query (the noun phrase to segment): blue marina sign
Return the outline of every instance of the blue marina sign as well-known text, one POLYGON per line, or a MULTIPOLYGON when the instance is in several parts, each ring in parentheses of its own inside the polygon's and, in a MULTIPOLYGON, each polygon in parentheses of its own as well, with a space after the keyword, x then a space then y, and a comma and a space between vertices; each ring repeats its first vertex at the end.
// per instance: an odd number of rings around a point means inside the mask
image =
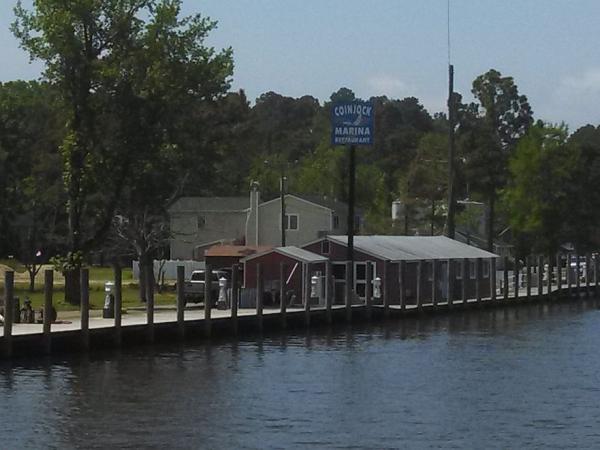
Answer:
POLYGON ((372 145, 373 141, 373 107, 372 102, 356 101, 344 102, 334 103, 331 108, 331 120, 332 130, 331 141, 332 145, 372 145))

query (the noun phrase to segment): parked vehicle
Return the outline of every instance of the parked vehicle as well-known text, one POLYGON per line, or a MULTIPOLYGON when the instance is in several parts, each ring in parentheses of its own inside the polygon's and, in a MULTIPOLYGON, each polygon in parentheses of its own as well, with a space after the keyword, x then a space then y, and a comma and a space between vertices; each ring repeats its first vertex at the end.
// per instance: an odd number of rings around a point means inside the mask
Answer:
MULTIPOLYGON (((185 281, 184 286, 184 297, 186 301, 204 301, 205 291, 205 270, 196 270, 193 271, 189 280, 185 281)), ((229 280, 230 276, 225 270, 214 270, 212 273, 211 288, 211 297, 213 305, 215 305, 217 301, 219 293, 219 279, 223 277, 229 280)))

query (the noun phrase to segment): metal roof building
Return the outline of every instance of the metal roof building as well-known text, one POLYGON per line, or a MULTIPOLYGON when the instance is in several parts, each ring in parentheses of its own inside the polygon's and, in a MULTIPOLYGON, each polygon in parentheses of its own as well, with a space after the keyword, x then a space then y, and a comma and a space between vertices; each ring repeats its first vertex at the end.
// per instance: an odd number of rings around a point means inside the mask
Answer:
MULTIPOLYGON (((467 258, 471 259, 482 258, 493 258, 499 256, 494 254, 443 236, 390 236, 377 235, 373 236, 354 236, 354 248, 377 258, 381 258, 391 262, 427 260, 443 260, 467 258)), ((327 236, 330 241, 347 246, 347 236, 327 236)))

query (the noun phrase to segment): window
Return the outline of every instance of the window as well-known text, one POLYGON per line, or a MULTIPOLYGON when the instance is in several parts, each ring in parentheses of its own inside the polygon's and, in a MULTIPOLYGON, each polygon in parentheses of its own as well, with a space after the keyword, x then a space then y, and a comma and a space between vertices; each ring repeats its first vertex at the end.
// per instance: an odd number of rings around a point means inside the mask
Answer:
POLYGON ((483 264, 483 278, 488 278, 490 275, 490 265, 489 261, 484 261, 483 264))
POLYGON ((454 266, 455 267, 456 279, 461 279, 463 278, 462 269, 463 267, 461 261, 455 261, 454 266))
POLYGON ((471 279, 475 279, 476 277, 476 265, 475 261, 471 261, 469 262, 470 272, 470 277, 471 279))
POLYGON ((339 229, 340 224, 339 221, 339 216, 335 215, 333 215, 333 229, 339 229))
POLYGON ((427 277, 428 281, 433 281, 433 269, 434 271, 433 265, 436 263, 434 262, 430 263, 426 263, 426 265, 427 277))
POLYGON ((330 253, 330 244, 328 240, 326 239, 321 242, 321 253, 324 255, 326 255, 330 253))
POLYGON ((298 230, 299 226, 299 216, 296 214, 286 214, 285 219, 285 229, 288 230, 298 230))
POLYGON ((346 268, 344 263, 340 264, 338 264, 334 263, 333 265, 332 263, 332 269, 333 277, 337 280, 345 280, 346 272, 346 268))
POLYGON ((197 216, 197 227, 199 230, 205 228, 206 224, 206 217, 204 216, 197 216))

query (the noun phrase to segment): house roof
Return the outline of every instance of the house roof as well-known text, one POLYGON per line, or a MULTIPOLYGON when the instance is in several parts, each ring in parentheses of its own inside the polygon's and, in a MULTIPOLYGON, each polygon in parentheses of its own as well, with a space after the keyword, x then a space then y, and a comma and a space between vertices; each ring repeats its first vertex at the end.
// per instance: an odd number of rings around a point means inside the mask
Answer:
POLYGON ((169 209, 169 213, 184 212, 219 211, 244 211, 250 208, 250 201, 248 196, 242 197, 180 197, 169 209))
POLYGON ((263 253, 274 248, 271 246, 250 246, 228 245, 215 245, 204 251, 205 257, 244 257, 252 255, 256 253, 263 253))
MULTIPOLYGON (((468 258, 493 258, 497 255, 443 236, 354 236, 354 248, 360 251, 384 260, 395 261, 407 260, 406 261, 441 259, 439 260, 468 258)), ((327 236, 329 240, 347 246, 347 236, 327 236)))
POLYGON ((244 262, 254 259, 267 254, 271 252, 275 252, 280 254, 294 259, 306 263, 310 263, 325 262, 329 259, 324 256, 293 246, 288 246, 284 247, 277 247, 265 252, 258 254, 252 255, 247 257, 242 260, 244 262))

